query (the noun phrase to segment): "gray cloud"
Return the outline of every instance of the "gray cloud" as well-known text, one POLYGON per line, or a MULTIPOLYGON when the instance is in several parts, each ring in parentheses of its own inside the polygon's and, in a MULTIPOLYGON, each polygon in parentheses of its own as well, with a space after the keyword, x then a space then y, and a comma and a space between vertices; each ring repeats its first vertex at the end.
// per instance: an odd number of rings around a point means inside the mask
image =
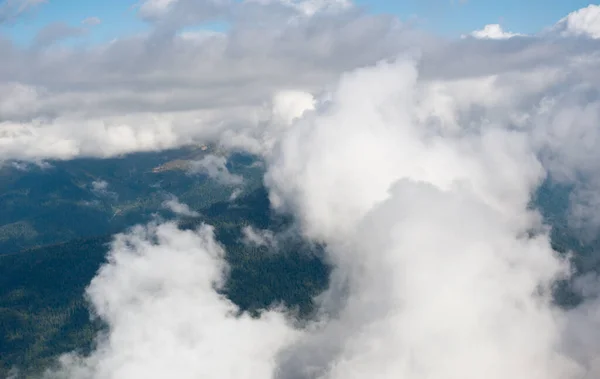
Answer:
MULTIPOLYGON (((192 140, 218 139, 222 130, 237 130, 256 127, 264 112, 264 107, 277 92, 290 89, 319 92, 343 70, 370 63, 394 53, 406 41, 393 34, 402 31, 392 19, 345 12, 338 15, 324 15, 318 18, 303 17, 292 23, 276 22, 267 31, 258 25, 242 22, 225 34, 217 33, 202 39, 152 33, 145 36, 122 39, 106 45, 87 49, 52 48, 24 50, 6 43, 6 61, 0 68, 0 81, 6 82, 0 106, 11 111, 0 116, 2 134, 6 136, 0 143, 3 147, 0 159, 67 158, 82 155, 107 156, 132 151, 161 149, 188 143, 192 140)), ((266 12, 270 5, 253 5, 266 12)))
POLYGON ((60 41, 70 38, 81 36, 87 33, 85 29, 77 27, 73 27, 61 22, 53 23, 46 26, 39 31, 33 41, 33 47, 38 49, 43 48, 60 41))
POLYGON ((5 23, 11 22, 13 21, 23 14, 44 3, 48 0, 5 0, 0 3, 0 24, 5 23))

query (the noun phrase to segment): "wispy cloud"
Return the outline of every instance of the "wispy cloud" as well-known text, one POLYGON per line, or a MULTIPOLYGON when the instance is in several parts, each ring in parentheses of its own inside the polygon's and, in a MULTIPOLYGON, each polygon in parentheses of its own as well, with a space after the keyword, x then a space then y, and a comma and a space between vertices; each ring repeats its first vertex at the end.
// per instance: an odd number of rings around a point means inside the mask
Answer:
POLYGON ((190 162, 189 167, 189 173, 200 173, 208 175, 211 178, 224 185, 239 185, 243 183, 243 178, 238 175, 232 174, 226 166, 227 160, 225 157, 212 155, 208 155, 199 160, 190 162))
POLYGON ((102 23, 101 19, 97 17, 87 17, 89 18, 85 18, 82 22, 82 24, 89 26, 93 26, 98 25, 102 23))
POLYGON ((93 193, 97 196, 102 197, 111 197, 115 198, 118 196, 117 193, 113 192, 109 190, 109 184, 107 181, 103 180, 96 180, 91 183, 91 189, 93 193))
POLYGON ((177 197, 171 194, 168 199, 163 202, 163 207, 164 207, 170 210, 174 213, 178 215, 190 217, 195 217, 199 216, 199 212, 193 211, 186 203, 181 203, 177 197))
POLYGON ((0 5, 0 24, 14 21, 16 19, 23 14, 42 4, 47 2, 49 0, 4 0, 0 5))

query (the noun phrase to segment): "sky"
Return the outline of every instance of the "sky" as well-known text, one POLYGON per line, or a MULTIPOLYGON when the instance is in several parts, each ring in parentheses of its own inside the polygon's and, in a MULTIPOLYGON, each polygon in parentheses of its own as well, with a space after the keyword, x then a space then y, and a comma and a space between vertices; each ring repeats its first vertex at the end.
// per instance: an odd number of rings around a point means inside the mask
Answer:
POLYGON ((19 44, 27 44, 31 42, 39 30, 52 23, 65 23, 73 27, 83 27, 85 20, 96 18, 100 20, 100 24, 89 25, 89 32, 85 37, 91 42, 106 42, 119 37, 146 30, 144 23, 136 17, 134 1, 111 0, 85 0, 81 1, 63 0, 51 0, 37 6, 36 9, 21 16, 17 20, 2 27, 3 32, 19 44))
POLYGON ((572 11, 582 8, 590 4, 590 0, 559 0, 555 1, 533 0, 506 0, 502 1, 488 0, 420 0, 395 1, 377 0, 362 0, 358 2, 373 11, 391 13, 403 18, 412 17, 418 18, 422 27, 444 35, 453 36, 464 34, 482 27, 487 24, 501 24, 505 30, 527 34, 538 32, 546 26, 554 23, 572 11))
MULTIPOLYGON (((573 11, 587 6, 591 2, 584 0, 559 0, 550 2, 542 0, 507 0, 503 1, 489 0, 413 0, 399 1, 377 0, 359 0, 355 3, 370 13, 392 14, 405 21, 409 21, 428 31, 448 37, 456 37, 482 28, 488 24, 501 24, 504 30, 526 34, 536 33, 573 11)), ((35 10, 6 25, 0 26, 0 31, 20 45, 29 45, 39 30, 52 23, 65 23, 73 27, 85 27, 84 33, 76 38, 72 38, 70 42, 78 44, 107 42, 116 38, 147 31, 149 26, 137 16, 138 1, 130 0, 47 0, 37 6, 35 10)), ((6 3, 14 0, 2 0, 6 3)))

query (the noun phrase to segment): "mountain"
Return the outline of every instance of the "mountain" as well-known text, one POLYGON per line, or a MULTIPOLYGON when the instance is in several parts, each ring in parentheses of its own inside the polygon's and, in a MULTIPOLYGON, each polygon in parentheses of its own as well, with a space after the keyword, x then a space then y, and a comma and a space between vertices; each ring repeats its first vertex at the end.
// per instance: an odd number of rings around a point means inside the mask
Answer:
POLYGON ((1 216, 3 253, 0 258, 0 377, 6 377, 14 366, 26 377, 52 365, 58 355, 75 350, 85 351, 92 346, 94 338, 103 325, 91 319, 84 296, 85 289, 105 259, 113 233, 125 231, 132 225, 154 219, 172 219, 174 214, 164 209, 163 203, 168 194, 173 194, 199 214, 194 217, 179 217, 180 228, 196 228, 204 222, 215 226, 216 237, 225 247, 230 270, 224 294, 243 310, 254 313, 271 305, 281 303, 305 316, 310 315, 314 297, 326 287, 330 268, 322 261, 322 247, 312 245, 293 235, 282 240, 276 253, 265 246, 249 245, 243 241, 243 228, 247 226, 281 232, 289 228, 291 220, 271 213, 267 192, 261 183, 263 173, 255 158, 235 154, 228 159, 229 173, 244 176, 243 184, 234 187, 222 184, 207 175, 190 175, 181 166, 166 170, 153 170, 175 160, 187 159, 191 151, 185 149, 159 154, 138 154, 111 160, 78 160, 67 162, 51 162, 52 168, 29 167, 27 171, 14 167, 5 172, 0 205, 9 210, 1 216), (104 190, 115 195, 96 194, 91 184, 99 179, 110 183, 104 190), (233 190, 243 191, 239 197, 231 199, 233 190), (95 201, 94 206, 81 204, 86 202, 95 201), (11 234, 6 230, 23 230, 11 234), (115 216, 115 209, 122 210, 115 216))
MULTIPOLYGON (((30 377, 53 364, 59 355, 74 350, 84 352, 92 348, 95 335, 105 327, 99 321, 91 319, 84 295, 85 288, 104 262, 113 234, 125 231, 133 225, 156 219, 176 219, 182 229, 195 228, 204 223, 214 225, 217 240, 225 247, 230 271, 223 293, 243 310, 253 314, 272 305, 282 303, 303 317, 310 317, 313 310, 313 299, 327 287, 330 269, 323 258, 323 247, 303 241, 296 233, 286 233, 294 221, 271 212, 267 191, 262 184, 264 170, 259 160, 252 156, 236 154, 227 157, 227 174, 243 177, 242 182, 221 182, 210 172, 189 172, 190 168, 207 156, 219 153, 210 148, 190 147, 166 152, 137 154, 107 160, 81 159, 64 162, 56 161, 40 166, 5 165, 0 171, 0 218, 0 349, 0 377, 8 376, 12 368, 19 367, 22 377, 30 377), (284 235, 275 251, 267 246, 256 246, 244 242, 244 229, 247 225, 259 230, 267 229, 277 235, 284 235), (194 215, 177 217, 163 203, 173 196, 189 206, 194 215)), ((553 226, 552 239, 555 249, 564 253, 570 250, 577 250, 576 263, 583 272, 600 269, 594 253, 600 246, 598 240, 582 242, 568 226, 567 215, 570 189, 549 181, 541 186, 532 203, 553 226)), ((563 306, 575 305, 579 300, 568 282, 557 283, 555 300, 563 306)))
POLYGON ((229 157, 228 164, 231 173, 246 178, 240 185, 222 184, 201 172, 190 173, 185 171, 185 167, 172 162, 196 162, 215 151, 205 147, 189 147, 158 153, 139 153, 111 159, 79 159, 68 161, 50 161, 41 166, 20 164, 6 165, 0 169, 0 254, 6 254, 37 246, 67 241, 74 238, 88 237, 115 233, 133 224, 146 222, 157 214, 165 216, 169 215, 163 204, 172 194, 191 207, 197 209, 205 208, 216 202, 228 200, 234 191, 251 191, 261 186, 262 170, 252 157, 239 154, 229 157))

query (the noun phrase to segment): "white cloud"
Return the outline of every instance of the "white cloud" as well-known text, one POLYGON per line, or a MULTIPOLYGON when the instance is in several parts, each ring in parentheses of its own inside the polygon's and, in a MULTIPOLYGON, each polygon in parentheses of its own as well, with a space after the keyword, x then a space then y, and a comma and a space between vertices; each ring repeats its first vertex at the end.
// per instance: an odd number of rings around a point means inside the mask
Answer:
POLYGON ((109 184, 107 181, 103 180, 96 180, 91 183, 91 190, 93 194, 99 197, 107 197, 115 199, 118 198, 118 194, 116 192, 112 191, 109 190, 109 184))
MULTIPOLYGON (((382 378, 550 378, 561 379, 598 376, 593 360, 598 352, 595 332, 573 338, 571 319, 591 329, 595 316, 587 316, 589 308, 567 312, 554 307, 551 288, 554 280, 568 275, 569 265, 551 249, 548 236, 540 227, 537 215, 528 208, 529 198, 545 174, 528 139, 528 130, 497 123, 492 119, 475 127, 461 122, 449 129, 420 117, 421 85, 414 62, 402 60, 396 63, 385 63, 344 76, 329 105, 316 109, 316 115, 297 122, 284 137, 270 164, 268 180, 275 203, 299 215, 307 235, 327 243, 328 259, 335 267, 328 292, 321 297, 325 323, 283 352, 281 367, 285 378, 371 378, 374 374, 382 378), (589 347, 586 357, 572 347, 589 347), (535 237, 526 236, 537 229, 535 237)), ((485 99, 475 92, 471 101, 486 106, 485 99)))
POLYGON ((88 288, 87 293, 95 314, 108 324, 107 335, 99 340, 96 349, 87 357, 71 354, 61 357, 61 367, 56 371, 46 373, 47 377, 77 379, 110 378, 239 378, 274 378, 275 355, 281 347, 291 341, 296 333, 287 323, 282 314, 276 311, 266 311, 256 320, 245 314, 237 315, 237 307, 216 292, 224 284, 227 268, 222 247, 215 242, 212 228, 204 225, 198 231, 181 231, 172 223, 158 225, 138 226, 126 234, 118 235, 113 242, 108 263, 102 267, 88 288))
MULTIPOLYGON (((101 270, 88 291, 96 313, 110 325, 109 335, 89 357, 65 356, 61 374, 70 378, 132 377, 190 377, 369 378, 375 373, 382 378, 507 378, 572 379, 600 374, 593 360, 600 348, 594 326, 598 306, 591 301, 569 312, 553 306, 551 290, 554 279, 568 276, 571 267, 553 251, 536 213, 528 208, 531 194, 546 173, 538 156, 538 142, 532 139, 538 115, 524 104, 539 110, 539 103, 525 101, 542 89, 535 75, 509 73, 471 82, 472 88, 459 81, 442 82, 420 77, 416 60, 402 58, 345 74, 336 89, 312 111, 283 130, 275 152, 268 157, 268 183, 274 203, 298 216, 307 236, 327 243, 327 259, 334 267, 329 290, 319 298, 321 318, 305 330, 293 330, 278 312, 268 312, 259 320, 234 316, 237 308, 214 292, 224 283, 223 251, 214 241, 209 227, 196 232, 179 230, 172 224, 137 228, 115 241, 108 265, 101 270), (524 120, 516 116, 515 103, 530 116, 524 120), (521 96, 504 98, 511 88, 521 96), (513 87, 514 79, 523 86, 513 87)), ((257 243, 266 242, 266 237, 249 228, 245 236, 257 243)), ((593 280, 585 288, 595 294, 593 280)))
POLYGON ((89 18, 85 18, 82 22, 82 24, 90 26, 93 26, 98 25, 102 23, 101 19, 97 17, 87 17, 89 18))
POLYGON ((92 190, 95 191, 100 192, 107 191, 109 185, 107 184, 109 183, 103 180, 99 180, 97 181, 93 181, 92 184, 92 190))
POLYGON ((580 9, 571 13, 567 16, 559 21, 556 26, 564 35, 575 36, 585 36, 596 39, 600 37, 600 5, 590 4, 588 7, 580 9))
POLYGON ((279 4, 294 10, 306 16, 312 16, 321 12, 337 12, 349 10, 354 4, 348 0, 246 0, 247 3, 256 3, 264 5, 273 4, 279 4))
POLYGON ((225 157, 212 155, 206 155, 203 159, 190 162, 189 167, 189 172, 194 173, 200 173, 208 175, 211 178, 224 185, 238 185, 243 183, 243 179, 240 175, 231 174, 226 166, 227 160, 225 157))
POLYGON ((233 190, 229 198, 229 201, 235 201, 243 192, 244 191, 240 188, 237 188, 233 190))
MULTIPOLYGON (((590 300, 568 312, 552 304, 551 289, 554 279, 569 275, 570 265, 553 251, 538 212, 529 208, 532 194, 547 175, 575 187, 571 210, 574 220, 595 228, 600 168, 600 83, 598 43, 588 38, 539 35, 519 39, 493 25, 476 37, 447 42, 409 30, 393 19, 348 11, 320 12, 316 18, 293 9, 303 3, 270 2, 263 4, 177 1, 168 4, 153 2, 154 34, 84 51, 49 49, 27 53, 8 45, 0 79, 6 81, 0 96, 0 160, 58 158, 67 159, 84 155, 106 157, 133 151, 158 150, 206 140, 263 154, 268 165, 267 181, 273 206, 296 216, 306 237, 327 244, 327 261, 334 266, 330 289, 319 298, 319 322, 302 331, 292 330, 275 311, 258 320, 232 316, 238 309, 215 293, 212 283, 223 284, 223 253, 206 228, 198 232, 182 232, 170 224, 140 228, 116 240, 108 263, 88 290, 95 310, 111 327, 108 337, 89 358, 65 357, 63 373, 71 378, 169 377, 312 378, 460 378, 571 379, 599 376, 598 302, 590 300), (179 37, 175 28, 223 15, 236 24, 226 33, 199 39, 179 37)), ((226 158, 209 155, 192 167, 232 186, 242 181, 227 170, 226 158)), ((248 241, 267 243, 267 236, 250 229, 245 231, 248 241)), ((594 280, 584 283, 587 295, 598 295, 594 280)))
POLYGON ((309 93, 296 91, 281 91, 276 93, 273 100, 273 116, 275 122, 281 122, 287 125, 291 124, 296 119, 302 116, 307 111, 314 109, 315 105, 315 100, 313 95, 309 93))
POLYGON ((163 207, 164 207, 170 210, 174 213, 178 215, 190 217, 195 217, 199 216, 199 213, 190 209, 188 205, 180 202, 176 196, 172 195, 168 199, 163 202, 163 207))
POLYGON ((504 31, 501 26, 502 25, 496 24, 487 24, 483 29, 474 31, 470 35, 473 37, 481 39, 506 39, 511 38, 517 36, 522 36, 522 34, 515 33, 504 31))
POLYGON ((148 16, 158 16, 163 14, 167 12, 169 8, 173 6, 178 0, 143 0, 138 3, 139 10, 143 15, 148 16))
POLYGON ((266 230, 257 230, 251 226, 245 226, 242 230, 244 241, 247 245, 263 246, 267 247, 276 248, 277 246, 277 242, 275 236, 272 231, 266 230))
POLYGON ((103 180, 96 180, 91 183, 91 190, 98 196, 105 196, 113 193, 108 191, 109 183, 103 180))
MULTIPOLYGON (((268 181, 274 181, 291 194, 293 201, 315 199, 296 209, 316 236, 347 230, 366 211, 376 203, 385 199, 389 187, 398 177, 399 167, 403 167, 417 180, 433 180, 443 188, 451 188, 471 174, 470 169, 480 174, 471 180, 472 190, 483 195, 502 212, 510 212, 506 202, 514 202, 524 206, 529 200, 529 193, 523 190, 537 183, 542 174, 541 167, 529 151, 525 134, 507 133, 495 126, 478 125, 483 129, 479 146, 469 139, 458 139, 454 134, 471 125, 461 125, 462 119, 450 119, 437 131, 439 115, 431 119, 420 114, 423 109, 433 112, 446 104, 430 94, 430 82, 418 83, 417 72, 412 64, 404 63, 402 67, 381 63, 377 69, 346 75, 339 88, 333 95, 333 105, 324 106, 328 113, 314 120, 300 121, 283 140, 279 152, 286 152, 283 156, 276 154, 268 181), (440 132, 456 145, 451 149, 433 149, 440 142, 433 137, 440 132), (465 154, 474 154, 483 149, 498 151, 498 156, 487 160, 465 154), (382 116, 380 109, 384 101, 395 104, 396 110, 382 116), (514 149, 509 155, 522 154, 524 158, 518 164, 509 159, 503 149, 514 149), (485 173, 493 164, 496 174, 494 183, 486 183, 485 173), (424 119, 420 127, 415 126, 415 119, 424 119), (408 138, 423 134, 431 139, 408 138), (515 180, 524 169, 529 174, 515 180), (423 166, 417 158, 421 157, 429 163, 423 166), (345 133, 348 137, 340 140, 337 135, 345 133), (348 109, 354 109, 353 114, 341 113, 348 109), (490 198, 488 192, 503 195, 490 198), (361 172, 358 182, 354 172, 361 172), (327 156, 344 158, 327 160, 327 156), (344 189, 340 193, 332 188, 344 189), (305 138, 299 143, 295 138, 305 138)), ((483 98, 477 92, 458 86, 453 90, 462 91, 481 107, 483 98)), ((276 190, 272 195, 274 202, 289 197, 287 193, 278 194, 276 190)), ((465 98, 463 107, 470 107, 471 103, 465 98)), ((487 96, 491 104, 496 107, 493 97, 487 96)))

